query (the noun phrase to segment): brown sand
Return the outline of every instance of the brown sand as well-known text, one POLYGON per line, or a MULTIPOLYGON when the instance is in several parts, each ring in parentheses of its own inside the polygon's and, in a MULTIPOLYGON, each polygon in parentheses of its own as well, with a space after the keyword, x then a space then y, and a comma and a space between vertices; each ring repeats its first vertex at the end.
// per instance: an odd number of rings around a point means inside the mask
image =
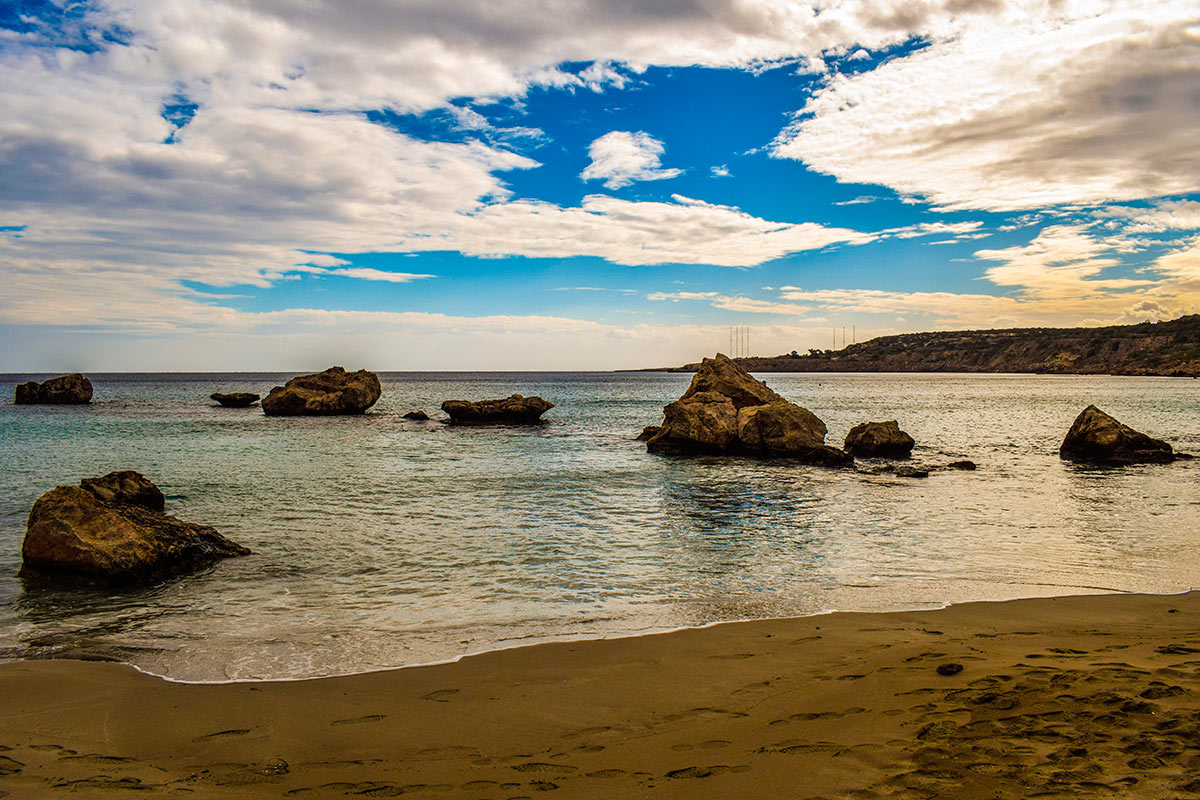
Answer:
POLYGON ((968 604, 936 612, 832 615, 788 620, 741 623, 628 639, 543 645, 475 656, 453 664, 314 681, 219 685, 175 685, 115 664, 69 661, 0 664, 0 797, 121 796, 128 790, 209 798, 406 796, 444 798, 746 798, 889 797, 1012 798, 1045 797, 1200 798, 1200 594, 1176 596, 1097 596, 968 604), (952 661, 964 666, 959 674, 943 677, 935 668, 952 661))

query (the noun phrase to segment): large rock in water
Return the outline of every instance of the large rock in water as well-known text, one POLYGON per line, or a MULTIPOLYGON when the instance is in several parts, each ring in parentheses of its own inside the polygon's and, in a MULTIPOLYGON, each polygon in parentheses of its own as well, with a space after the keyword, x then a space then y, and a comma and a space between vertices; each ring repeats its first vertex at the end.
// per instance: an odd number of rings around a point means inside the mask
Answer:
POLYGON ((856 457, 876 457, 898 459, 909 458, 915 443, 914 439, 899 428, 897 420, 890 420, 882 422, 868 422, 857 425, 850 429, 844 443, 844 449, 856 457))
POLYGON ((1064 459, 1104 464, 1168 463, 1177 458, 1170 445, 1131 428, 1090 404, 1075 420, 1060 447, 1060 457, 1064 459))
POLYGON ((538 423, 542 414, 555 405, 537 396, 526 397, 519 394, 514 394, 507 398, 481 401, 449 400, 441 403, 441 409, 449 415, 451 424, 477 425, 486 424, 531 424, 538 423))
POLYGON ((338 365, 316 374, 299 376, 290 380, 282 387, 274 387, 262 401, 263 413, 273 416, 324 415, 346 415, 362 413, 380 398, 381 386, 377 376, 366 370, 349 373, 338 365))
POLYGON ((136 472, 124 471, 82 481, 80 486, 59 486, 41 496, 32 507, 22 548, 21 577, 39 582, 74 582, 116 584, 138 584, 207 567, 220 559, 247 554, 251 551, 225 538, 211 527, 185 522, 163 513, 163 494, 154 484, 136 472))
POLYGON ((705 358, 687 390, 680 399, 664 407, 664 423, 647 441, 648 452, 670 454, 724 453, 794 458, 805 462, 830 466, 845 466, 854 461, 848 453, 825 445, 826 425, 809 411, 784 399, 722 353, 713 358, 705 358))
POLYGON ((210 394, 210 398, 224 407, 237 408, 246 408, 251 406, 258 402, 260 398, 259 394, 245 392, 227 393, 218 393, 210 394))
POLYGON ((14 404, 86 404, 91 402, 93 391, 90 381, 78 373, 74 373, 49 379, 40 384, 32 381, 21 384, 16 387, 14 395, 14 404))

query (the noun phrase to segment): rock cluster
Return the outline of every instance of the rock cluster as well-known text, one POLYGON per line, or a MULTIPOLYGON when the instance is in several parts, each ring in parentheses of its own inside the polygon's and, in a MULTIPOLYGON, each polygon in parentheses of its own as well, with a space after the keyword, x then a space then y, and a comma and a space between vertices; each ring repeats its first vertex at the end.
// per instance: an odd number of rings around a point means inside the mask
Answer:
POLYGON ((91 402, 93 391, 90 381, 78 373, 74 373, 49 379, 40 384, 32 381, 20 384, 16 387, 14 395, 14 404, 86 404, 91 402))
POLYGON ((238 408, 246 408, 251 406, 258 402, 260 398, 259 394, 244 392, 238 392, 236 393, 214 393, 210 395, 211 399, 217 402, 223 407, 238 408))
POLYGON ((379 399, 382 390, 378 377, 365 369, 350 373, 338 365, 322 372, 293 378, 282 387, 274 387, 262 401, 263 412, 269 416, 348 415, 362 413, 379 399))
POLYGON ((221 559, 247 554, 251 551, 225 538, 212 528, 182 521, 163 513, 164 497, 158 487, 135 471, 120 471, 98 478, 84 479, 79 486, 59 486, 39 497, 31 510, 22 547, 23 564, 19 575, 35 582, 74 582, 120 584, 138 584, 203 568, 221 559))
POLYGON ((1060 458, 1093 463, 1118 465, 1141 463, 1169 463, 1177 458, 1170 444, 1130 428, 1093 405, 1089 405, 1075 420, 1060 447, 1060 458))
POLYGON ((753 377, 727 356, 718 353, 713 359, 704 359, 684 394, 676 401, 664 407, 664 422, 647 440, 648 452, 672 454, 728 453, 795 458, 805 462, 831 466, 849 465, 854 460, 848 453, 825 445, 826 425, 811 412, 786 400, 753 377))
POLYGON ((442 403, 441 409, 449 415, 451 424, 475 425, 488 424, 533 424, 539 422, 542 414, 555 405, 537 396, 525 397, 519 394, 514 394, 507 398, 481 401, 449 400, 442 403))
POLYGON ((897 421, 890 420, 882 422, 867 422, 852 427, 844 440, 844 449, 856 457, 876 457, 898 459, 908 459, 915 443, 913 438, 899 428, 897 421))

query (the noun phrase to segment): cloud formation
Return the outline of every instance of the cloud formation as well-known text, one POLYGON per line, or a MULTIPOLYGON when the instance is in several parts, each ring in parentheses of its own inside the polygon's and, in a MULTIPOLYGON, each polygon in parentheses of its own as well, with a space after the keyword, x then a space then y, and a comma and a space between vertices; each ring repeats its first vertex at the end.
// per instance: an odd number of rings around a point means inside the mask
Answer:
POLYGON ((682 170, 674 168, 662 168, 661 157, 665 151, 663 143, 644 132, 612 131, 592 141, 587 151, 592 162, 579 175, 584 181, 603 180, 606 188, 618 189, 638 181, 649 181, 673 178, 681 174, 682 170))

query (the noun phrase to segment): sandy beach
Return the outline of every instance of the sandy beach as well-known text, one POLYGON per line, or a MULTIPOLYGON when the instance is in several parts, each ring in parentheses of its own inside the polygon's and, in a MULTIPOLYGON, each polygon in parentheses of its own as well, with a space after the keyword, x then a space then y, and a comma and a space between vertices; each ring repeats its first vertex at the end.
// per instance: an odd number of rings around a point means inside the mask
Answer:
POLYGON ((506 798, 543 796, 593 798, 644 797, 979 797, 1200 797, 1200 594, 1168 596, 1110 595, 966 604, 936 611, 875 614, 842 613, 786 620, 744 622, 635 638, 540 645, 472 656, 456 663, 309 681, 207 685, 169 683, 115 663, 69 661, 17 662, 0 665, 0 796, 20 798, 110 794, 113 789, 219 798, 383 796, 506 798), (947 664, 962 665, 956 675, 938 673, 947 664))

